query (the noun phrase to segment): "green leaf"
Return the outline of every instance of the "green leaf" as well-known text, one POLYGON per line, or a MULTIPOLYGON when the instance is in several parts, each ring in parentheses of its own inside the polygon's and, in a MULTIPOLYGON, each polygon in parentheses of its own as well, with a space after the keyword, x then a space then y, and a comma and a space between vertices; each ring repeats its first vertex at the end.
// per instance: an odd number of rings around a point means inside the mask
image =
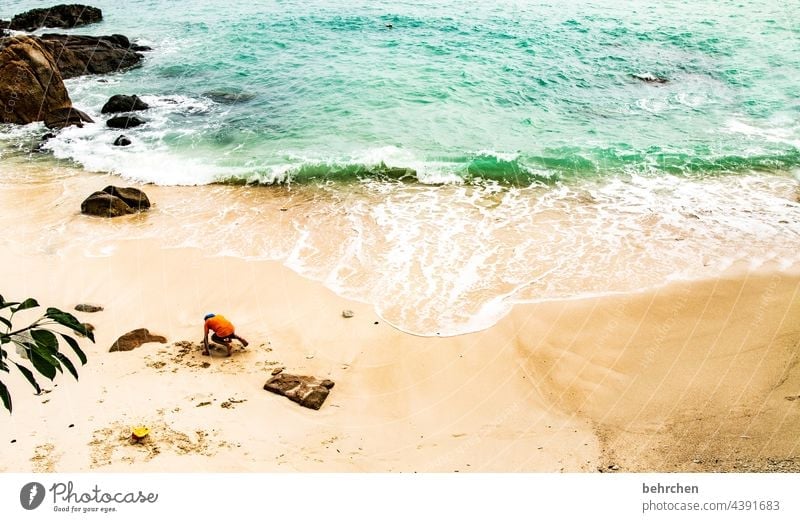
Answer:
POLYGON ((0 304, 0 309, 2 309, 14 306, 20 304, 19 302, 2 302, 4 303, 0 304))
POLYGON ((55 334, 48 330, 37 329, 30 332, 32 337, 40 347, 41 347, 52 353, 58 352, 58 342, 55 334))
POLYGON ((28 298, 17 306, 11 308, 11 311, 15 313, 15 312, 26 309, 35 308, 39 306, 38 302, 32 298, 28 298))
POLYGON ((93 333, 89 330, 76 318, 72 315, 52 307, 47 309, 44 317, 51 319, 59 324, 85 336, 94 342, 94 338, 93 333))
POLYGON ((7 319, 3 317, 0 317, 0 322, 2 322, 7 328, 11 329, 12 327, 12 323, 7 319))
POLYGON ((57 370, 57 366, 59 370, 60 368, 57 361, 51 356, 45 352, 43 353, 37 346, 27 351, 30 361, 38 372, 51 380, 55 378, 57 370))
POLYGON ((55 356, 67 369, 74 377, 78 381, 78 375, 77 371, 71 361, 67 357, 60 353, 56 353, 55 356))
POLYGON ((36 391, 37 395, 41 393, 41 389, 36 381, 32 372, 27 368, 17 363, 14 363, 18 369, 25 377, 29 381, 36 391))
POLYGON ((78 342, 73 338, 65 334, 60 334, 67 343, 73 350, 77 354, 83 366, 88 361, 86 356, 79 346, 78 342))
POLYGON ((12 410, 12 404, 10 395, 8 389, 4 383, 0 380, 0 399, 2 399, 3 405, 11 414, 12 410))

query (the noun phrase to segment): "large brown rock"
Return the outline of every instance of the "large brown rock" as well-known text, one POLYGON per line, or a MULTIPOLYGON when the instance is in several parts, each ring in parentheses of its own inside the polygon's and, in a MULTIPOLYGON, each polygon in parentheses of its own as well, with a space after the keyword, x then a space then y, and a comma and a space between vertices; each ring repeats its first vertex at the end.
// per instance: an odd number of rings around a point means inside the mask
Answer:
POLYGON ((111 347, 109 352, 126 351, 130 351, 146 343, 153 342, 166 343, 167 339, 163 336, 151 334, 147 328, 140 328, 122 335, 111 347))
POLYGON ((62 4, 47 8, 38 8, 14 16, 9 24, 12 30, 31 31, 44 27, 61 28, 70 28, 79 27, 101 21, 102 13, 100 9, 94 7, 78 4, 62 4))
POLYGON ((150 208, 151 204, 146 194, 141 190, 131 187, 124 187, 108 186, 103 189, 103 192, 110 194, 119 198, 131 207, 137 210, 145 210, 150 208))
POLYGON ((72 109, 72 104, 53 56, 37 38, 26 36, 19 36, 0 40, 0 123, 26 124, 44 120, 49 113, 72 109))
POLYGON ((41 38, 43 45, 56 58, 57 64, 63 78, 67 79, 88 74, 105 74, 129 69, 140 65, 143 55, 135 51, 141 48, 131 44, 127 37, 123 35, 95 36, 52 34, 43 34, 41 38))
POLYGON ((98 191, 92 194, 81 203, 81 213, 94 216, 112 218, 134 213, 137 212, 121 199, 105 192, 98 191))
POLYGON ((334 386, 335 382, 325 379, 321 380, 314 377, 306 376, 299 376, 283 373, 279 373, 268 380, 264 386, 265 390, 284 396, 297 403, 305 407, 316 410, 320 409, 327 397, 330 389, 334 386))
POLYGON ((81 203, 81 213, 101 217, 117 217, 146 210, 151 206, 149 199, 144 192, 138 189, 130 187, 123 187, 107 186, 101 191, 96 192, 92 194, 81 203))

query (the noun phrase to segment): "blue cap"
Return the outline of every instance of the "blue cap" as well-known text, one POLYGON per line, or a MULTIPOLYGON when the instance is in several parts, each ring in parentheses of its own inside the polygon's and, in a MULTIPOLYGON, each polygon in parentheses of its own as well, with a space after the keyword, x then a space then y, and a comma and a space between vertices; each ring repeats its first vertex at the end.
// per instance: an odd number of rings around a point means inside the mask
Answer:
POLYGON ((212 313, 209 313, 205 315, 204 320, 208 320, 208 319, 213 317, 216 315, 212 313))

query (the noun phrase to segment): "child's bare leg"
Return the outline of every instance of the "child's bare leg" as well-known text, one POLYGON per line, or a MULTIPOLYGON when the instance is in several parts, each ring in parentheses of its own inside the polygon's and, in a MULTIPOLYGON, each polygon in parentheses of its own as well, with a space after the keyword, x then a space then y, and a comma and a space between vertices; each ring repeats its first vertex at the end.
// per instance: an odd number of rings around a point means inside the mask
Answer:
POLYGON ((243 347, 247 347, 249 343, 248 342, 248 341, 243 338, 242 337, 235 334, 232 337, 236 339, 241 343, 243 347))

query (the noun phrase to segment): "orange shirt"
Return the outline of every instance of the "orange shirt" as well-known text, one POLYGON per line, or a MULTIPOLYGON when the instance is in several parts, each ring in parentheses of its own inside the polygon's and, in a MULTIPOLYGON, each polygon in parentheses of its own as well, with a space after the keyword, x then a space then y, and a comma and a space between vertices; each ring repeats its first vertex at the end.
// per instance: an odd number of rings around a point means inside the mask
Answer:
POLYGON ((227 337, 234 333, 234 327, 231 322, 221 315, 216 315, 205 321, 205 329, 206 333, 210 330, 214 331, 215 334, 220 337, 227 337))

